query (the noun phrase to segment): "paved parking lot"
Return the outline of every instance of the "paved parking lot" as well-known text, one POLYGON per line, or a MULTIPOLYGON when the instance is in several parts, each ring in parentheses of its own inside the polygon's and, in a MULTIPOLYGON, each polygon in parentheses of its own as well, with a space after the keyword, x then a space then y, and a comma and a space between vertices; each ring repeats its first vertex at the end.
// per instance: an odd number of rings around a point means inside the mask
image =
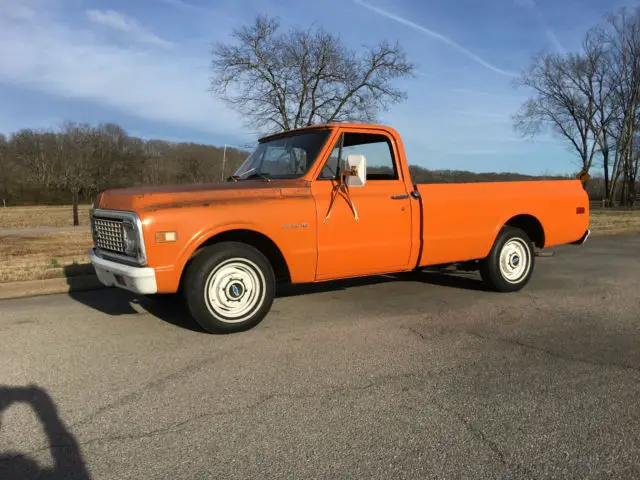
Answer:
POLYGON ((592 238, 584 247, 562 247, 550 258, 538 258, 534 279, 525 291, 509 295, 484 292, 475 275, 456 277, 427 273, 417 278, 381 278, 285 291, 275 303, 272 314, 257 328, 241 334, 220 337, 202 333, 168 300, 140 300, 115 290, 0 301, 0 478, 31 478, 44 470, 54 478, 136 479, 147 478, 382 478, 640 478, 640 237, 592 238))

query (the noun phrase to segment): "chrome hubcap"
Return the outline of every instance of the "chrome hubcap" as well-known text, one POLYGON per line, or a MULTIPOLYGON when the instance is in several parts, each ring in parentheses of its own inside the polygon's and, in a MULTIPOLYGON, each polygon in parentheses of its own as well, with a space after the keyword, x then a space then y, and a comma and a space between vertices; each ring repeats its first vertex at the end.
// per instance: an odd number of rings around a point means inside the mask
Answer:
POLYGON ((530 267, 530 253, 528 245, 522 239, 514 238, 505 243, 501 251, 499 262, 500 262, 500 273, 507 282, 516 283, 526 276, 530 267))
POLYGON ((246 259, 230 259, 221 263, 210 273, 205 284, 205 293, 207 307, 211 314, 219 320, 228 323, 237 323, 243 321, 257 310, 263 302, 265 297, 265 279, 257 265, 246 259))

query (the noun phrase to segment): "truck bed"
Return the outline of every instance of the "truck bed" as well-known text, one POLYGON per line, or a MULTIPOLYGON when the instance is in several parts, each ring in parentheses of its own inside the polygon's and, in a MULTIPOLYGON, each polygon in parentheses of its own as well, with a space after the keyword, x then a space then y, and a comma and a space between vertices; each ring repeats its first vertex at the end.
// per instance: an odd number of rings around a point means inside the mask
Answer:
POLYGON ((420 194, 422 218, 422 245, 419 261, 419 266, 449 263, 484 258, 489 252, 497 234, 504 224, 510 223, 525 229, 539 249, 572 242, 581 238, 589 226, 589 203, 587 194, 578 180, 543 180, 539 181, 524 181, 447 184, 417 184, 416 188, 420 194))

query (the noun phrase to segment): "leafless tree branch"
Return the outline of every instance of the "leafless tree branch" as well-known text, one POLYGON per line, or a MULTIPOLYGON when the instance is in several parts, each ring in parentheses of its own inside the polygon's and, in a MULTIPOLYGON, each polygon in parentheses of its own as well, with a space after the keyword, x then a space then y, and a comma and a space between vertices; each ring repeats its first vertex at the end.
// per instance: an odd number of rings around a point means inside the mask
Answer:
POLYGON ((378 113, 407 98, 406 93, 393 85, 395 81, 413 76, 414 65, 409 62, 399 44, 392 45, 385 41, 374 47, 365 47, 361 53, 348 49, 338 37, 314 26, 308 29, 298 27, 282 32, 278 18, 258 16, 254 23, 236 30, 232 33, 233 44, 218 43, 213 50, 211 90, 220 95, 227 104, 246 119, 247 125, 267 133, 279 130, 288 130, 312 124, 341 121, 357 121, 376 122, 378 113))

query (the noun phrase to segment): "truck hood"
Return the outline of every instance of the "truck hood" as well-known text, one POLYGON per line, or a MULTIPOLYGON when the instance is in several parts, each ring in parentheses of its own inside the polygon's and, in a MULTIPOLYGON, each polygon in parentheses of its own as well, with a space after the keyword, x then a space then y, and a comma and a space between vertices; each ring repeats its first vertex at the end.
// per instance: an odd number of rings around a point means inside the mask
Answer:
POLYGON ((251 179, 238 182, 150 186, 143 186, 108 190, 102 193, 97 204, 98 208, 129 211, 140 213, 168 208, 176 208, 192 206, 199 206, 238 200, 249 200, 271 198, 293 195, 310 195, 310 185, 308 181, 297 179, 277 180, 265 181, 261 179, 251 179))

